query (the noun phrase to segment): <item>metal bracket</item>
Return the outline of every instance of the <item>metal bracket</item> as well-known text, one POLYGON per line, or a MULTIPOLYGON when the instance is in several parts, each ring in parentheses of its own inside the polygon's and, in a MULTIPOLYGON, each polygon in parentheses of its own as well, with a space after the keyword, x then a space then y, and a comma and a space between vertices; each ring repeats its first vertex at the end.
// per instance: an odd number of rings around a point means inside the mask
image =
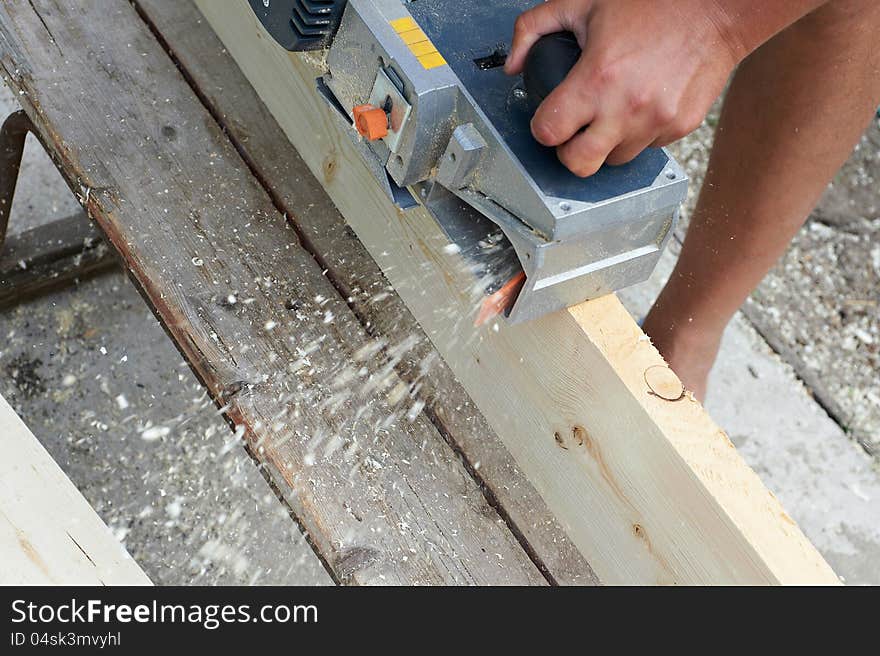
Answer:
POLYGON ((389 76, 385 69, 379 69, 374 86, 371 93, 369 103, 377 107, 384 107, 389 114, 389 133, 383 138, 391 153, 396 153, 401 138, 412 110, 411 106, 404 96, 402 91, 389 76))
POLYGON ((437 176, 437 180, 444 186, 452 190, 457 190, 466 186, 470 183, 483 155, 487 148, 487 143, 471 122, 456 128, 442 157, 437 176))
POLYGON ((116 259, 111 249, 106 245, 98 228, 89 218, 85 211, 26 230, 6 239, 11 210, 28 133, 33 134, 46 151, 50 152, 37 129, 22 109, 9 115, 0 128, 0 310, 4 310, 35 296, 107 270, 116 265, 116 259))
POLYGON ((24 110, 18 110, 7 117, 0 128, 0 251, 2 251, 6 236, 12 203, 20 169, 26 138, 29 132, 36 134, 33 124, 24 110))

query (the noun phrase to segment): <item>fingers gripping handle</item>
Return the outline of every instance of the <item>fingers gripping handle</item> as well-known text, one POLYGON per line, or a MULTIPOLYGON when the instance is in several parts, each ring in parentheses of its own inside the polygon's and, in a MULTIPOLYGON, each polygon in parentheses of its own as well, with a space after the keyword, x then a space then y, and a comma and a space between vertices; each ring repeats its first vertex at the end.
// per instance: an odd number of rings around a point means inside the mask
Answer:
POLYGON ((582 51, 574 34, 570 32, 558 32, 542 36, 533 46, 526 57, 523 72, 523 76, 526 93, 534 111, 544 100, 565 78, 579 59, 582 51))

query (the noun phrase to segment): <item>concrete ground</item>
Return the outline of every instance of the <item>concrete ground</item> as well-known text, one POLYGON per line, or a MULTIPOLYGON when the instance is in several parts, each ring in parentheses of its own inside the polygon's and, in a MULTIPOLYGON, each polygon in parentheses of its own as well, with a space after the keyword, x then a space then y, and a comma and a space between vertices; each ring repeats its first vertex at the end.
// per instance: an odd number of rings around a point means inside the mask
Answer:
POLYGON ((880 122, 879 118, 873 122, 848 162, 838 174, 819 205, 784 256, 749 300, 749 314, 761 320, 791 355, 792 364, 811 380, 817 394, 853 437, 880 458, 880 279, 880 122))
MULTIPOLYGON (((219 583, 329 583, 329 579, 251 461, 231 438, 230 432, 128 280, 118 271, 30 302, 0 316, 0 390, 154 581, 161 584, 219 583)), ((880 476, 871 457, 818 405, 789 364, 779 359, 743 317, 737 317, 728 331, 711 382, 708 409, 846 582, 880 584, 880 476)), ((30 143, 10 224, 13 232, 73 212, 76 202, 37 145, 30 143)), ((620 295, 636 316, 644 314, 675 260, 674 248, 667 253, 652 280, 620 295)), ((712 132, 709 124, 678 146, 680 159, 698 183, 712 132)), ((860 367, 853 350, 840 349, 831 353, 860 367)), ((16 101, 8 93, 0 98, 0 110, 13 111, 16 101)), ((876 367, 865 379, 876 383, 876 367)))
POLYGON ((0 333, 6 337, 0 350, 0 391, 156 584, 316 583, 330 580, 291 519, 127 278, 121 273, 112 273, 20 306, 0 316, 0 333))

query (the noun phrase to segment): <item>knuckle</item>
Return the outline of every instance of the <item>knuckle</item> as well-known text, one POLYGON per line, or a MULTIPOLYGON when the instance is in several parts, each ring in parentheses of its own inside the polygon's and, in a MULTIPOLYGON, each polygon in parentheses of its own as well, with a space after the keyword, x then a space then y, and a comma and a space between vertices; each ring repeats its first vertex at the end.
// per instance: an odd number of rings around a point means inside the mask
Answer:
POLYGON ((632 158, 627 155, 616 152, 612 152, 605 161, 612 166, 617 166, 629 162, 632 158))
POLYGON ((606 88, 617 83, 620 78, 620 72, 618 66, 612 63, 605 63, 596 67, 594 75, 595 80, 598 85, 606 88))
POLYGON ((694 112, 683 112, 673 123, 673 132, 676 139, 683 138, 699 128, 702 123, 702 116, 694 112))
POLYGON ((598 156, 589 149, 580 149, 576 150, 568 149, 558 149, 558 156, 563 165, 578 177, 585 178, 595 174, 599 169, 603 163, 604 157, 598 156))
POLYGON ((700 128, 704 120, 703 114, 699 112, 691 112, 687 117, 686 125, 688 134, 700 128))
POLYGON ((518 16, 514 24, 514 33, 517 35, 524 35, 533 31, 534 22, 531 11, 527 11, 518 16))
POLYGON ((598 163, 594 162, 590 162, 586 163, 579 163, 571 168, 572 173, 578 177, 585 178, 592 176, 597 172, 601 166, 601 162, 598 163))
POLYGON ((667 101, 663 102, 658 102, 655 107, 655 119, 657 124, 663 126, 671 125, 679 118, 679 113, 677 103, 667 101))
POLYGON ((614 149, 620 144, 620 140, 615 138, 613 134, 594 134, 592 138, 586 140, 582 150, 583 154, 590 159, 597 161, 601 164, 614 149))
POLYGON ((637 89, 630 92, 627 97, 627 107, 632 114, 639 114, 653 104, 653 99, 651 93, 644 89, 637 89))
POLYGON ((668 137, 670 142, 678 141, 686 136, 691 132, 683 122, 675 122, 668 132, 668 137))
POLYGON ((579 114, 572 108, 578 105, 572 102, 571 95, 563 93, 558 90, 545 100, 531 121, 533 135, 538 142, 546 146, 559 146, 573 136, 582 124, 579 114))
POLYGON ((642 151, 642 149, 630 146, 616 150, 609 155, 606 161, 612 165, 617 166, 629 163, 637 157, 642 151))

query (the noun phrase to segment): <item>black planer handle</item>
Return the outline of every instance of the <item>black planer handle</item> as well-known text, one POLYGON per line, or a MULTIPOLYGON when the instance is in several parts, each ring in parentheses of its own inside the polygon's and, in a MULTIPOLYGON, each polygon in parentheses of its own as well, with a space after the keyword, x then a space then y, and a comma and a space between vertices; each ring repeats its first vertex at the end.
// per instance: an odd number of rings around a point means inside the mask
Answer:
POLYGON ((535 111, 544 100, 565 78, 579 59, 582 51, 574 34, 570 32, 558 32, 542 36, 533 46, 527 55, 523 71, 524 84, 531 108, 535 111))

